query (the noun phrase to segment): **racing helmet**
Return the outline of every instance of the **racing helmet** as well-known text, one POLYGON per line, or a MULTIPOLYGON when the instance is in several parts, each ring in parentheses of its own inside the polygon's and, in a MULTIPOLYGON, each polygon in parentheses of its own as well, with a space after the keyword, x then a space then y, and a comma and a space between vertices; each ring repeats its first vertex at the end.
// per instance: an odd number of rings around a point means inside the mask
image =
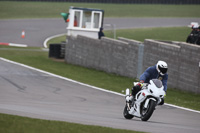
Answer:
POLYGON ((158 61, 157 65, 156 63, 156 68, 159 74, 164 75, 166 72, 167 74, 168 67, 166 62, 162 61, 158 61))

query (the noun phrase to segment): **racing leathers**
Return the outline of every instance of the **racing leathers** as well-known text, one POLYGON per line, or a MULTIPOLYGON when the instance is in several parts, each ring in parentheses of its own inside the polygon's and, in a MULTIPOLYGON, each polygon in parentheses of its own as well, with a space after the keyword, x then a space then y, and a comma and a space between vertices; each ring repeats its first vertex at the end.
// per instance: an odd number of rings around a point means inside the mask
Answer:
POLYGON ((164 91, 166 92, 167 90, 167 86, 168 74, 167 73, 163 75, 160 75, 157 70, 156 67, 157 66, 154 66, 147 68, 145 72, 140 76, 140 81, 144 81, 144 83, 150 83, 148 82, 152 79, 157 79, 161 80, 164 87, 164 91))

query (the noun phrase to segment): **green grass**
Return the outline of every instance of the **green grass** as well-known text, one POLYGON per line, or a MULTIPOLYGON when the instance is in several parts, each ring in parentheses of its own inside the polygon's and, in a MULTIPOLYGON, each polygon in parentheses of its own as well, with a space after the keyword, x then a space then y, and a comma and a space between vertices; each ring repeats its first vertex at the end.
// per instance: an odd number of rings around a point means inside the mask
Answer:
POLYGON ((71 123, 58 121, 54 121, 37 119, 30 118, 17 116, 10 115, 4 114, 0 114, 0 132, 3 133, 95 133, 93 132, 98 133, 141 133, 143 132, 139 132, 127 130, 116 129, 105 127, 98 126, 84 125, 71 123))
POLYGON ((0 19, 32 18, 61 18, 60 12, 68 12, 70 6, 81 7, 92 8, 103 9, 105 12, 105 17, 200 17, 200 5, 163 5, 155 4, 157 5, 149 4, 111 4, 89 3, 79 3, 57 2, 17 2, 9 1, 11 2, 1 1, 0 4, 0 19))
POLYGON ((47 47, 49 47, 49 44, 54 44, 61 43, 66 41, 66 35, 62 35, 64 36, 56 37, 56 39, 52 39, 47 42, 47 47))
POLYGON ((167 92, 167 97, 165 98, 167 103, 168 103, 180 106, 185 107, 196 110, 199 110, 200 112, 200 94, 195 94, 190 92, 177 90, 178 89, 173 89, 169 88, 167 92))
MULTIPOLYGON (((180 41, 185 42, 187 37, 190 33, 191 32, 191 28, 187 27, 166 27, 160 28, 161 27, 157 28, 146 28, 130 29, 126 29, 116 30, 116 33, 117 37, 123 37, 135 40, 142 41, 143 43, 144 39, 167 40, 172 41, 180 41)), ((113 38, 113 33, 112 35, 110 31, 103 31, 105 32, 105 36, 108 37, 113 38)))

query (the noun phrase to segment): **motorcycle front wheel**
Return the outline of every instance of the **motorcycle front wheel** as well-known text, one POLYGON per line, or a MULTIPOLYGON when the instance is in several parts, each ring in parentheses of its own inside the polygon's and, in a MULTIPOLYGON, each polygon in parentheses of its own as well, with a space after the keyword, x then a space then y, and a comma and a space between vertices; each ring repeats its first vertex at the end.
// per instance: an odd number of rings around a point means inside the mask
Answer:
POLYGON ((155 109, 156 103, 156 101, 150 100, 148 105, 146 109, 144 106, 144 104, 142 104, 141 109, 141 119, 142 121, 146 121, 149 120, 149 119, 153 113, 155 109))
POLYGON ((128 108, 127 103, 124 108, 123 114, 126 119, 132 119, 134 116, 128 113, 128 108))

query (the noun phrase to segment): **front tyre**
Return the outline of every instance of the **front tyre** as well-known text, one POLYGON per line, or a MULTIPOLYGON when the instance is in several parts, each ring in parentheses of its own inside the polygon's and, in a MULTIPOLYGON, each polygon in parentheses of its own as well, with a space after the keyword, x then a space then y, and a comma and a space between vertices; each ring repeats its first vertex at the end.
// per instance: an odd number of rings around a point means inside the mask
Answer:
POLYGON ((141 119, 142 121, 146 121, 149 120, 149 119, 153 113, 155 109, 156 103, 156 101, 150 100, 148 105, 147 108, 144 108, 144 104, 142 105, 141 110, 141 119))
POLYGON ((131 119, 135 116, 129 114, 128 111, 128 107, 126 103, 123 113, 123 114, 126 119, 131 119))

